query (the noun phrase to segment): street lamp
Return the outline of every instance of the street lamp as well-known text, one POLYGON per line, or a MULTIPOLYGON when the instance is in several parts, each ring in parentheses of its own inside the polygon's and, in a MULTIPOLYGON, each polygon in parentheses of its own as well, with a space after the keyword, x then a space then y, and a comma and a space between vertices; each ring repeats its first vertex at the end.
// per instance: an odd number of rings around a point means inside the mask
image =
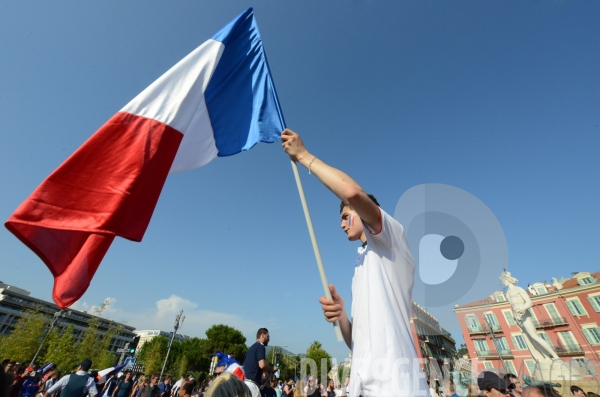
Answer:
POLYGON ((30 364, 30 366, 34 366, 33 365, 40 352, 42 348, 46 338, 48 335, 52 330, 60 317, 64 317, 71 314, 71 311, 65 311, 61 309, 60 311, 54 313, 52 321, 51 320, 50 326, 47 332, 41 342, 39 347, 30 364))
POLYGON ((183 310, 181 310, 179 314, 176 317, 174 327, 174 331, 169 342, 168 347, 167 354, 165 358, 159 379, 162 379, 165 368, 169 355, 173 341, 176 335, 177 331, 182 325, 185 319, 185 316, 183 316, 183 310))

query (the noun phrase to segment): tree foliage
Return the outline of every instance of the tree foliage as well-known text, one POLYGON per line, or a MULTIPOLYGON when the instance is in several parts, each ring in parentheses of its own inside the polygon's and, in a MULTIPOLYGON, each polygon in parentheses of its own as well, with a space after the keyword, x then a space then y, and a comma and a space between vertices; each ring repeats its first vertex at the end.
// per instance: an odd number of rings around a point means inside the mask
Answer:
POLYGON ((73 342, 73 325, 71 324, 66 328, 56 327, 47 335, 45 353, 43 356, 43 362, 51 362, 55 364, 56 368, 63 372, 72 370, 78 364, 75 352, 76 351, 76 347, 73 342))
MULTIPOLYGON (((316 376, 322 379, 324 374, 325 379, 331 368, 331 357, 322 347, 321 343, 317 341, 314 341, 307 350, 306 359, 313 360, 316 364, 317 374, 313 374, 313 376, 316 376)), ((308 369, 307 373, 310 373, 312 371, 308 369)))
POLYGON ((3 336, 0 340, 0 357, 9 358, 21 362, 29 362, 34 356, 40 345, 45 333, 45 330, 50 320, 48 316, 37 308, 24 312, 20 319, 16 322, 12 333, 7 336, 3 336))

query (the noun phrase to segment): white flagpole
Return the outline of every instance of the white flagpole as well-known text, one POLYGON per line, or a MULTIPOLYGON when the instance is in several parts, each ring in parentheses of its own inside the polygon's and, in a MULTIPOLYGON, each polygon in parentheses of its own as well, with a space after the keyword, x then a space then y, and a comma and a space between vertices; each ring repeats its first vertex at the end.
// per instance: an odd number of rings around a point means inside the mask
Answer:
MULTIPOLYGON (((329 289, 329 286, 322 261, 321 256, 309 211, 304 192, 302 183, 296 163, 292 160, 291 162, 303 209, 316 259, 325 295, 328 299, 332 299, 331 293, 329 289)), ((342 341, 343 339, 340 326, 338 321, 333 323, 336 336, 338 341, 342 341)))

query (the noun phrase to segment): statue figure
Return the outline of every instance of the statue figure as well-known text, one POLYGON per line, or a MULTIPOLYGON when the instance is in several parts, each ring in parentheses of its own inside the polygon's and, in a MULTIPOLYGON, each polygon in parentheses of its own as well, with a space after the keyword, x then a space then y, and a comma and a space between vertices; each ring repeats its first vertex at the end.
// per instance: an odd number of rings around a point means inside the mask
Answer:
POLYGON ((532 316, 528 310, 532 307, 532 302, 530 297, 524 289, 515 285, 519 281, 510 275, 512 274, 506 270, 501 274, 500 278, 503 283, 508 289, 506 296, 513 309, 514 317, 517 324, 523 332, 528 347, 533 358, 539 362, 548 362, 559 358, 552 345, 538 335, 537 331, 533 322, 532 316))
POLYGON ((559 290, 563 289, 563 287, 562 283, 559 282, 557 278, 553 277, 552 280, 553 278, 553 286, 554 286, 559 290))

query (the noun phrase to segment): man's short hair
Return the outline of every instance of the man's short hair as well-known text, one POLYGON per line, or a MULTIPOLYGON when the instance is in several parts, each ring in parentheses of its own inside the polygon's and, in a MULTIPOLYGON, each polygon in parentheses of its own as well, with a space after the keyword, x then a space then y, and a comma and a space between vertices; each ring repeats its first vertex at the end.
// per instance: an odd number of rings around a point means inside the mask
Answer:
MULTIPOLYGON (((380 205, 374 195, 370 194, 367 194, 368 197, 379 207, 380 207, 380 205)), ((344 207, 346 207, 346 206, 350 207, 350 206, 342 201, 341 200, 340 209, 340 215, 342 212, 344 207)))
POLYGON ((193 389, 193 383, 191 382, 184 382, 181 387, 185 393, 186 394, 190 394, 191 396, 193 389))
POLYGON ((522 396, 526 397, 530 396, 531 391, 536 390, 542 395, 546 397, 561 397, 561 394, 560 394, 550 386, 546 385, 532 385, 534 386, 529 386, 523 389, 522 396))
POLYGON ((261 335, 265 334, 269 332, 266 328, 260 328, 257 332, 256 339, 258 339, 262 336, 261 335))
POLYGON ((578 391, 580 391, 584 393, 586 392, 581 388, 578 386, 574 385, 573 384, 570 388, 571 393, 573 394, 578 391))

